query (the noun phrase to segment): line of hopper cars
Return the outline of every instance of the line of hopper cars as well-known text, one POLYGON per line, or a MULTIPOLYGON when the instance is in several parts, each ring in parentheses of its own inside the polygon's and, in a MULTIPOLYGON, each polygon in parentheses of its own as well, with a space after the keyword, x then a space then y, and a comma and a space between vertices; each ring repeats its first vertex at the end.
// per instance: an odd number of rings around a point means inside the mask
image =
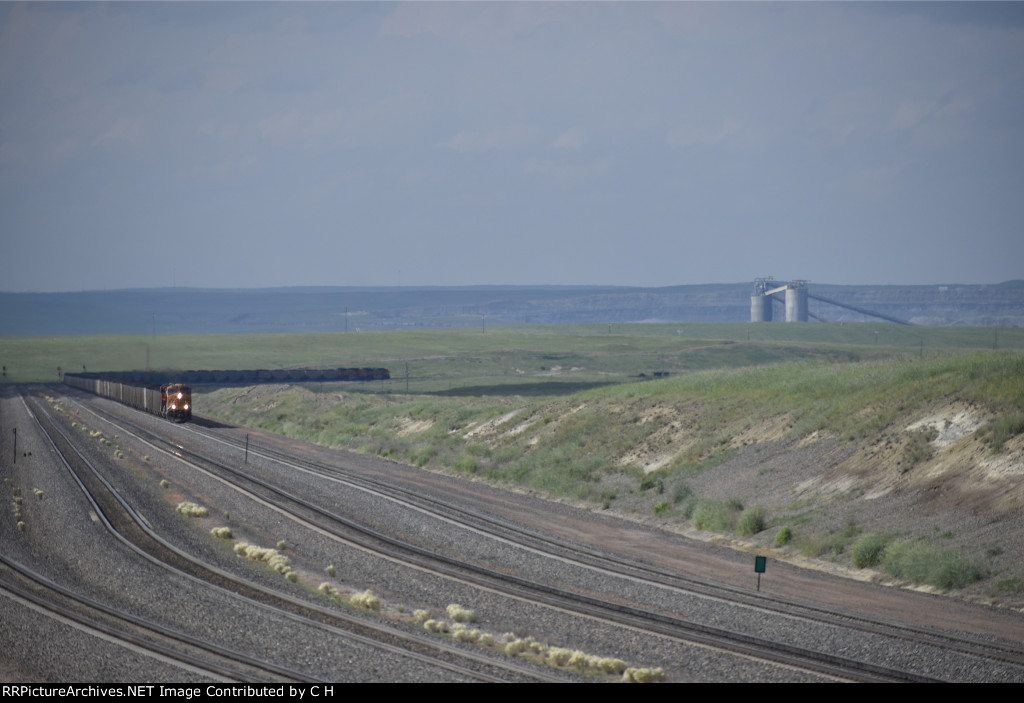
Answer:
POLYGON ((162 372, 135 372, 64 374, 64 381, 67 385, 118 401, 131 407, 178 422, 190 421, 192 408, 190 383, 211 383, 244 384, 320 381, 365 381, 390 379, 390 374, 387 368, 336 368, 332 369, 310 369, 191 371, 175 372, 177 383, 165 383, 167 374, 162 372))
MULTIPOLYGON (((240 384, 319 382, 342 381, 369 381, 390 379, 388 368, 328 368, 324 369, 298 368, 299 369, 219 370, 193 370, 177 371, 173 373, 175 381, 188 384, 240 384)), ((167 381, 168 372, 144 371, 124 371, 105 373, 88 373, 82 375, 90 377, 100 377, 140 385, 158 385, 167 381)))
POLYGON ((191 419, 192 412, 191 387, 181 383, 168 383, 157 385, 140 384, 88 374, 64 374, 64 381, 67 385, 87 391, 106 398, 112 399, 134 408, 178 422, 185 422, 191 419))

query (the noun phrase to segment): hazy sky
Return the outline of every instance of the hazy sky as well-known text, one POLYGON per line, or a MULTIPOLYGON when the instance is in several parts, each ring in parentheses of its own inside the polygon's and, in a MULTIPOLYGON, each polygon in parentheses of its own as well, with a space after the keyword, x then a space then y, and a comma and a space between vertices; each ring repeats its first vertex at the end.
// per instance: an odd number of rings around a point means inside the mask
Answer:
POLYGON ((768 275, 827 283, 991 283, 1024 277, 1024 3, 374 3, 99 3, 0 3, 0 291, 57 291, 138 287, 255 287, 307 285, 607 284, 652 286, 749 280, 768 275))

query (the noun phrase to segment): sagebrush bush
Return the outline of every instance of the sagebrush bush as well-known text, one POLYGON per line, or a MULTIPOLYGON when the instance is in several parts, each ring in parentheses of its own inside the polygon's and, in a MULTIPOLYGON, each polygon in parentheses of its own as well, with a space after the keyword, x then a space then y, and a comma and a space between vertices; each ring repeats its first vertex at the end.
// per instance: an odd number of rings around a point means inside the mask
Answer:
POLYGON ((860 537, 851 549, 851 563, 858 569, 876 566, 882 561, 886 547, 890 541, 887 536, 879 534, 867 534, 860 537))
POLYGON ((208 516, 208 511, 206 508, 191 502, 182 502, 175 508, 178 512, 188 517, 202 518, 208 516))
POLYGON ((231 539, 233 536, 231 529, 228 527, 216 527, 211 529, 211 534, 215 537, 222 539, 231 539))
POLYGON ((443 620, 428 619, 424 624, 424 628, 431 632, 438 633, 448 633, 450 629, 450 626, 448 622, 443 620))
POLYGON ((507 642, 504 649, 505 653, 510 656, 517 656, 523 652, 527 648, 527 644, 522 639, 514 639, 514 640, 507 642))
POLYGON ((551 663, 557 666, 564 666, 568 663, 569 659, 572 655, 572 650, 567 648, 551 647, 548 654, 551 663))
POLYGON ((350 599, 350 603, 355 606, 364 608, 373 611, 378 611, 380 607, 379 599, 369 588, 365 592, 354 594, 350 599))
POLYGON ((748 536, 756 534, 764 530, 766 526, 766 513, 764 509, 759 507, 755 507, 743 511, 740 515, 737 524, 737 533, 741 536, 748 536))
POLYGON ((476 618, 475 611, 464 608, 460 605, 456 604, 449 604, 446 609, 447 613, 452 620, 456 622, 475 622, 476 618))
POLYGON ((792 531, 790 527, 787 526, 780 529, 777 533, 774 542, 778 546, 783 546, 789 543, 792 539, 792 531))
POLYGON ((590 659, 588 655, 579 650, 575 650, 569 658, 567 665, 569 667, 573 667, 581 669, 585 668, 588 664, 590 659))
POLYGON ((285 575, 291 571, 288 557, 276 552, 276 550, 267 550, 268 554, 264 558, 272 569, 278 573, 285 575))
POLYGON ((643 668, 634 668, 630 667, 625 670, 622 679, 623 682, 637 683, 650 683, 665 678, 665 672, 660 668, 651 669, 643 668))
POLYGON ((243 542, 239 542, 234 545, 234 550, 238 555, 253 561, 262 561, 267 563, 276 572, 290 578, 288 575, 293 570, 290 566, 288 557, 279 553, 276 549, 265 548, 243 542))
POLYGON ((980 566, 969 561, 957 552, 938 549, 925 543, 896 540, 886 548, 882 562, 885 571, 896 577, 920 583, 925 583, 945 590, 962 587, 982 578, 984 573, 980 566))
POLYGON ((725 502, 711 499, 702 499, 697 502, 692 519, 692 523, 695 529, 717 532, 731 532, 736 522, 736 510, 728 506, 725 502))
POLYGON ((416 609, 413 614, 413 618, 415 622, 421 624, 425 622, 430 619, 431 614, 429 610, 423 609, 416 609))
POLYGON ((452 637, 458 641, 473 643, 478 642, 481 636, 481 632, 477 629, 472 629, 462 623, 457 623, 453 625, 452 637))
POLYGON ((625 663, 621 660, 613 658, 602 658, 599 662, 599 667, 605 674, 621 674, 627 668, 625 663))

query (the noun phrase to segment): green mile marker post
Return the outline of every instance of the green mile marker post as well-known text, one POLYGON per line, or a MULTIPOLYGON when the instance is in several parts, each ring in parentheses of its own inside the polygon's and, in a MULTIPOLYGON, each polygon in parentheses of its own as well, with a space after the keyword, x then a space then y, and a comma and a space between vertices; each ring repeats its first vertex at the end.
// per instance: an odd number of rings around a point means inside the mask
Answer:
POLYGON ((758 593, 760 589, 761 574, 765 573, 766 569, 766 562, 767 558, 764 556, 755 556, 755 571, 758 575, 757 585, 757 589, 758 593))

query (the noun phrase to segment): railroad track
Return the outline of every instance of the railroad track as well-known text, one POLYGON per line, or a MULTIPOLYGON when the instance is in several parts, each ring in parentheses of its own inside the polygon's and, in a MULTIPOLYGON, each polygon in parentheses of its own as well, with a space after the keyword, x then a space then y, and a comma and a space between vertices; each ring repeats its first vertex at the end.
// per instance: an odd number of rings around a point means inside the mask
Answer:
MULTIPOLYGON (((70 436, 59 428, 41 403, 29 401, 34 417, 59 454, 66 458, 66 466, 110 531, 144 558, 200 581, 207 586, 225 591, 276 611, 283 617, 314 624, 329 633, 371 650, 384 650, 394 655, 414 659, 433 668, 448 671, 455 679, 488 682, 523 681, 559 681, 564 679, 515 662, 498 661, 419 635, 412 635, 394 627, 330 609, 313 606, 307 602, 250 582, 190 556, 165 541, 149 527, 145 518, 138 514, 82 452, 76 448, 70 436)), ((263 676, 263 680, 319 681, 323 679, 234 652, 224 652, 219 655, 246 663, 263 676)), ((208 648, 211 653, 219 650, 207 643, 191 641, 191 646, 208 648)), ((253 675, 235 673, 234 678, 249 680, 253 675)))
MULTIPOLYGON (((516 576, 434 552, 374 530, 323 509, 317 502, 295 495, 270 482, 252 477, 253 467, 243 472, 226 463, 186 451, 180 444, 172 444, 168 450, 239 488, 302 520, 333 532, 337 537, 400 560, 515 597, 571 611, 658 636, 686 641, 841 679, 922 681, 931 677, 717 628, 652 611, 640 604, 584 595, 516 576)), ((1017 667, 1021 662, 1020 651, 1010 647, 1000 648, 919 630, 847 616, 841 616, 773 598, 766 608, 761 596, 755 604, 750 593, 668 574, 641 563, 614 558, 591 550, 568 550, 537 534, 498 523, 483 514, 462 510, 443 502, 346 472, 336 466, 318 465, 263 447, 255 450, 268 461, 279 462, 292 471, 308 472, 398 501, 494 539, 518 543, 527 549, 621 578, 640 580, 661 588, 670 588, 696 597, 726 600, 753 610, 818 621, 928 646, 951 649, 966 655, 995 658, 1017 667)), ((132 428, 154 445, 164 444, 166 440, 137 425, 132 428)), ((213 440, 233 444, 237 452, 242 447, 219 433, 211 433, 213 440)), ((117 421, 125 428, 129 424, 123 419, 117 421)))
POLYGON ((269 662, 259 661, 242 653, 229 651, 146 619, 138 617, 62 586, 27 566, 0 555, 0 592, 5 597, 79 629, 94 637, 116 643, 120 646, 171 665, 187 674, 206 677, 215 682, 308 682, 308 678, 296 672, 289 672, 269 662))

